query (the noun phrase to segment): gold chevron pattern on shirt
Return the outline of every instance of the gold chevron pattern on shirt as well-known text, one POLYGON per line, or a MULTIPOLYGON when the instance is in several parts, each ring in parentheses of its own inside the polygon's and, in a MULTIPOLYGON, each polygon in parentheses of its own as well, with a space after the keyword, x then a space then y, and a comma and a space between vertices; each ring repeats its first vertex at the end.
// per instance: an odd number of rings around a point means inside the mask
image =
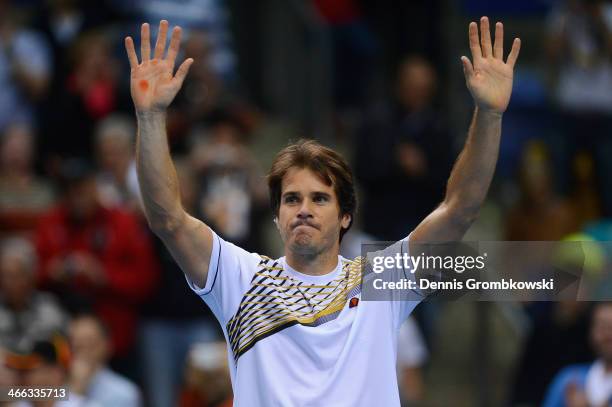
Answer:
POLYGON ((323 285, 310 284, 297 280, 284 270, 281 262, 262 256, 257 271, 252 278, 250 287, 243 296, 237 311, 226 325, 229 340, 235 360, 264 338, 296 324, 308 326, 317 326, 336 318, 350 297, 357 295, 361 290, 362 258, 358 257, 354 260, 343 259, 341 271, 335 279, 323 285))

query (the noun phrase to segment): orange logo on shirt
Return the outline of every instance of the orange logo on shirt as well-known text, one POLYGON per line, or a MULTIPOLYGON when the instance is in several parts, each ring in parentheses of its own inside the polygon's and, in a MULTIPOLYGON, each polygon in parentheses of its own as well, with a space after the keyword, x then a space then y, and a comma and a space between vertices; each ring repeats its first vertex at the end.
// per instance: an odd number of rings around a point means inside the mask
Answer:
POLYGON ((359 298, 355 297, 354 297, 350 299, 349 304, 349 308, 352 308, 357 306, 359 302, 359 298))

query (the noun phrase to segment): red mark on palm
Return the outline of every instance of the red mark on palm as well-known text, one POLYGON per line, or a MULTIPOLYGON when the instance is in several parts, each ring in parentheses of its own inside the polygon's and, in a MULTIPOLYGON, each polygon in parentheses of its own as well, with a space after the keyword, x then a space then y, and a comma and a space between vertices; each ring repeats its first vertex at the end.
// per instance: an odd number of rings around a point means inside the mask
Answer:
POLYGON ((139 84, 140 89, 144 92, 148 90, 149 86, 149 85, 148 81, 143 79, 143 80, 140 81, 139 84))

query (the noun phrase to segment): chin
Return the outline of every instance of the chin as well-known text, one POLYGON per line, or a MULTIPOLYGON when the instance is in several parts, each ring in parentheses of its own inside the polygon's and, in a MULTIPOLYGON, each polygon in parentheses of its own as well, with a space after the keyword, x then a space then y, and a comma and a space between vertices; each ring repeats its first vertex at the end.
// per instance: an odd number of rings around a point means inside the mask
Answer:
POLYGON ((296 254, 303 255, 312 255, 316 254, 318 250, 316 246, 312 244, 312 239, 309 237, 300 237, 295 239, 290 246, 292 251, 296 254))

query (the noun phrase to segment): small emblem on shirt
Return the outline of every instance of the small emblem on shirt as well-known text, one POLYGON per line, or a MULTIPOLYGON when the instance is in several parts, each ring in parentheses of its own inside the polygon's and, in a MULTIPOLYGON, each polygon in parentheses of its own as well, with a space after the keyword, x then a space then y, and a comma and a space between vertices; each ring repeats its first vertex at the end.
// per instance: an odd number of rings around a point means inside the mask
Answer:
POLYGON ((355 297, 354 297, 350 299, 349 304, 349 308, 352 308, 357 306, 359 302, 359 298, 355 297))

